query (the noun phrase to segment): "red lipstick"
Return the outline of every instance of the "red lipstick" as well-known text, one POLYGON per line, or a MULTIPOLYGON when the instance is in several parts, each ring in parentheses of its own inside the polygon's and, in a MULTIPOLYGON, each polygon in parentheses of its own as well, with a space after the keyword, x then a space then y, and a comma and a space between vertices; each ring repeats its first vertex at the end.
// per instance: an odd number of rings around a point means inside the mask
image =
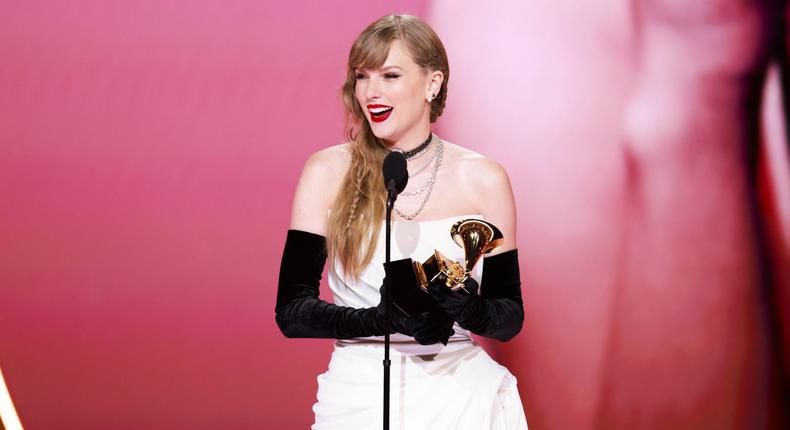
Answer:
POLYGON ((372 121, 378 123, 385 121, 390 115, 394 108, 390 106, 377 104, 372 104, 367 106, 370 113, 372 121))

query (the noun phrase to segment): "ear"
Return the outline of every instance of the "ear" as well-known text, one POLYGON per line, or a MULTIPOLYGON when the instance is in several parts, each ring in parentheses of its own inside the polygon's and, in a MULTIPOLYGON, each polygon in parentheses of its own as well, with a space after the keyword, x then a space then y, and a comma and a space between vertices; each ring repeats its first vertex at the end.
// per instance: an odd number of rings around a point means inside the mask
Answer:
POLYGON ((428 79, 425 98, 430 101, 438 95, 442 85, 444 78, 443 72, 437 70, 429 72, 428 79))

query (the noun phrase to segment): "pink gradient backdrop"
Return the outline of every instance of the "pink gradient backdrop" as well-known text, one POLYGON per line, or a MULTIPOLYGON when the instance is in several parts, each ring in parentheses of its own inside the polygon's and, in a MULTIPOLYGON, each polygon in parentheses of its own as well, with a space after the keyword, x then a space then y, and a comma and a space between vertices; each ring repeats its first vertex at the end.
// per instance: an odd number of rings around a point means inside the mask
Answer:
MULTIPOLYGON (((340 107, 336 96, 350 43, 366 24, 392 9, 387 3, 354 2, 164 1, 40 1, 4 3, 0 21, 0 318, 0 361, 24 425, 31 429, 186 428, 304 428, 311 422, 317 374, 325 370, 331 345, 330 341, 283 339, 273 320, 278 266, 290 214, 291 196, 303 162, 315 149, 342 142, 340 107)), ((424 15, 422 2, 405 3, 398 10, 424 15)))
MULTIPOLYGON (((389 12, 413 13, 431 22, 447 46, 451 67, 448 107, 437 128, 443 137, 499 160, 510 171, 519 211, 519 241, 527 312, 524 332, 508 345, 485 343, 488 349, 517 375, 531 428, 631 428, 620 419, 636 411, 662 411, 661 396, 674 395, 705 423, 705 407, 732 408, 725 398, 698 407, 684 389, 666 386, 652 398, 648 389, 622 383, 614 365, 647 384, 667 374, 629 362, 615 346, 629 345, 628 314, 617 313, 615 303, 641 282, 624 252, 637 244, 626 242, 628 173, 623 162, 624 121, 639 74, 639 48, 632 2, 515 1, 486 5, 448 1, 370 2, 147 1, 131 2, 37 0, 3 5, 0 29, 0 364, 23 422, 28 429, 215 428, 306 428, 311 422, 317 375, 327 368, 331 340, 284 340, 273 321, 276 281, 294 186, 304 160, 317 149, 342 142, 340 105, 337 96, 350 43, 369 22, 389 12), (636 405, 618 403, 613 383, 634 395, 636 405)), ((790 195, 787 157, 775 79, 766 105, 762 181, 778 285, 787 288, 790 277, 790 195)), ((634 350, 651 357, 667 344, 637 342, 634 350)), ((692 346, 703 349, 716 344, 717 338, 701 336, 692 346)), ((686 249, 688 258, 717 244, 686 249)), ((669 334, 689 321, 666 325, 669 334)), ((701 381, 687 391, 709 388, 701 381)), ((726 369, 715 377, 730 378, 726 369)))

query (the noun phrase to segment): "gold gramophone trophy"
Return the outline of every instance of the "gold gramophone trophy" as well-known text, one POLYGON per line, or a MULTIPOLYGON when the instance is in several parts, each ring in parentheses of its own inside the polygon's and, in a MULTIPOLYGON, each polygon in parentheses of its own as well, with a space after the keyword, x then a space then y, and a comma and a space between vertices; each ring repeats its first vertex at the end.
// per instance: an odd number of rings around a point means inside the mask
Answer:
POLYGON ((436 304, 427 292, 427 288, 430 282, 435 279, 444 279, 444 284, 454 291, 462 291, 471 295, 463 283, 468 277, 481 258, 486 254, 501 246, 503 239, 503 235, 497 227, 490 223, 476 219, 465 219, 455 223, 450 230, 450 234, 454 241, 465 250, 465 264, 451 260, 436 250, 432 256, 422 263, 411 260, 410 258, 391 262, 386 271, 391 278, 393 304, 409 316, 415 316, 421 313, 435 308, 436 304))

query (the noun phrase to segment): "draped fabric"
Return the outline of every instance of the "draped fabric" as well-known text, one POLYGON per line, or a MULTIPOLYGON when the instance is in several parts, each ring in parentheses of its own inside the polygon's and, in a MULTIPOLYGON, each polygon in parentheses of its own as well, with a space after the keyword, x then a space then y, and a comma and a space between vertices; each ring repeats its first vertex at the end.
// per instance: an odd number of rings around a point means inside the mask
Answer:
MULTIPOLYGON (((419 345, 410 337, 398 334, 392 335, 391 358, 390 424, 392 429, 432 429, 441 428, 465 430, 500 429, 515 430, 527 429, 527 423, 516 385, 516 378, 504 367, 495 362, 484 350, 471 339, 468 332, 456 324, 448 345, 419 345)), ((336 341, 327 372, 318 376, 317 401, 313 407, 315 422, 312 428, 318 430, 345 429, 381 429, 383 413, 383 336, 336 341)), ((399 221, 393 222, 391 259, 395 260, 410 257, 417 261, 425 261, 436 249, 449 258, 463 261, 463 251, 451 238, 449 232, 453 223, 466 218, 483 218, 479 215, 465 215, 435 220, 417 222, 399 221)), ((335 304, 357 307, 376 306, 380 300, 379 291, 384 275, 384 231, 383 227, 373 259, 356 282, 348 281, 339 266, 330 267, 328 280, 335 304)), ((471 274, 479 282, 482 276, 483 259, 471 274)))

